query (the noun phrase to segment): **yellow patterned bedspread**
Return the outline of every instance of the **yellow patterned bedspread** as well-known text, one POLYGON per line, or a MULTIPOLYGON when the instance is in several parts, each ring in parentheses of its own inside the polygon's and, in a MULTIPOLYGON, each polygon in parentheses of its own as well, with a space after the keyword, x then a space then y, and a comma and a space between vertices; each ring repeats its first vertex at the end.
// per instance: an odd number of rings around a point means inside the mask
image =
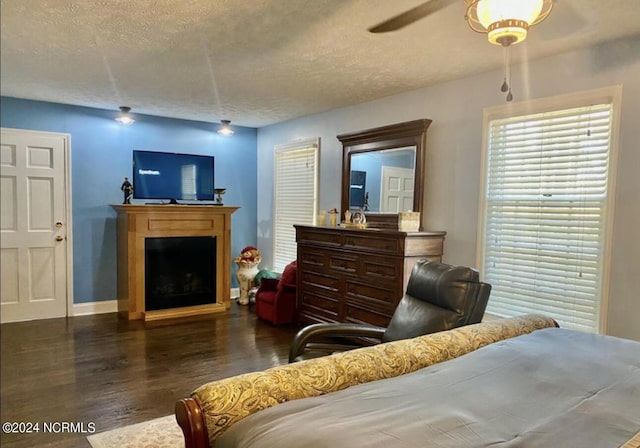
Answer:
POLYGON ((194 391, 191 396, 198 401, 204 412, 210 444, 214 446, 214 441, 229 427, 240 420, 256 412, 283 402, 335 392, 359 384, 394 377, 419 370, 425 367, 458 357, 492 343, 514 337, 544 328, 557 326, 553 319, 539 315, 528 315, 520 317, 490 321, 406 340, 391 342, 324 357, 276 367, 267 370, 240 375, 205 384, 194 391))

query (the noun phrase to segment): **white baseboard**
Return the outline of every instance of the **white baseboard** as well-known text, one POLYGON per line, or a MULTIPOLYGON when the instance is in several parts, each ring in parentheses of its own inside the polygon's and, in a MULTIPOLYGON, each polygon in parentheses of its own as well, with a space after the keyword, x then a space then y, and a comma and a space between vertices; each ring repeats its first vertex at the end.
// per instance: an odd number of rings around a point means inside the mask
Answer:
POLYGON ((109 300, 105 301, 101 301, 73 304, 72 315, 75 316, 79 316, 97 314, 109 313, 113 313, 117 312, 117 300, 109 300))
MULTIPOLYGON (((109 313, 113 313, 117 312, 117 300, 109 300, 105 301, 100 301, 83 303, 73 304, 72 316, 78 316, 98 314, 109 313)), ((233 301, 239 297, 239 288, 231 288, 231 292, 230 296, 233 301)))

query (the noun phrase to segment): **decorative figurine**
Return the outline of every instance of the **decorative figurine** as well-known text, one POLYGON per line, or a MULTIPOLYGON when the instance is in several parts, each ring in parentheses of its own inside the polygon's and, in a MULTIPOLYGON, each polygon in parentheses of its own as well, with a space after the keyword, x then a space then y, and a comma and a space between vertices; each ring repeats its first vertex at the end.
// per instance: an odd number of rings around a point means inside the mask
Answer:
POLYGON ((239 256, 235 257, 234 260, 238 268, 236 275, 238 282, 240 293, 238 301, 239 305, 248 305, 250 302, 250 292, 255 286, 255 278, 259 271, 258 266, 261 261, 261 254, 259 250, 252 246, 248 246, 243 248, 239 256))
POLYGON ((223 205, 222 200, 222 195, 225 194, 226 190, 226 188, 214 188, 214 194, 217 194, 216 203, 213 205, 221 206, 223 205))
POLYGON ((338 212, 336 208, 335 208, 329 211, 330 228, 331 227, 336 227, 337 223, 338 212))
POLYGON ((121 190, 122 190, 124 195, 124 199, 123 204, 130 204, 131 199, 133 194, 133 185, 129 182, 128 177, 125 177, 123 182, 121 186, 121 190))
POLYGON ((366 217, 364 213, 364 211, 356 211, 356 212, 352 214, 352 219, 353 223, 363 225, 363 227, 366 223, 366 217))

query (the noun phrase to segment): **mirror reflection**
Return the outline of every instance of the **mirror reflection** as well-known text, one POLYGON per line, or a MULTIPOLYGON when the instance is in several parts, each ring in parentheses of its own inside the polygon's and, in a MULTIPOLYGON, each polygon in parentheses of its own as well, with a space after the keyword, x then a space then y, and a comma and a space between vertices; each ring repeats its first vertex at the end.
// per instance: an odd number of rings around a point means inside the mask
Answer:
POLYGON ((360 210, 376 213, 397 213, 401 211, 412 211, 414 203, 414 184, 416 153, 416 146, 355 153, 350 154, 350 176, 349 209, 360 210))

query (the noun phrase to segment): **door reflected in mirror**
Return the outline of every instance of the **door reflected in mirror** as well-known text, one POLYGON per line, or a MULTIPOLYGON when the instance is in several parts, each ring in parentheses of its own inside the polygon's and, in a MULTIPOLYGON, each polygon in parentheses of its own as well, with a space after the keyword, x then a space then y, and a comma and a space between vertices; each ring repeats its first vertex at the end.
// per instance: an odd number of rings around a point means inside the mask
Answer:
POLYGON ((404 147, 389 149, 355 153, 351 153, 351 162, 349 204, 350 209, 367 211, 374 213, 394 213, 413 210, 414 198, 416 147, 404 147))

